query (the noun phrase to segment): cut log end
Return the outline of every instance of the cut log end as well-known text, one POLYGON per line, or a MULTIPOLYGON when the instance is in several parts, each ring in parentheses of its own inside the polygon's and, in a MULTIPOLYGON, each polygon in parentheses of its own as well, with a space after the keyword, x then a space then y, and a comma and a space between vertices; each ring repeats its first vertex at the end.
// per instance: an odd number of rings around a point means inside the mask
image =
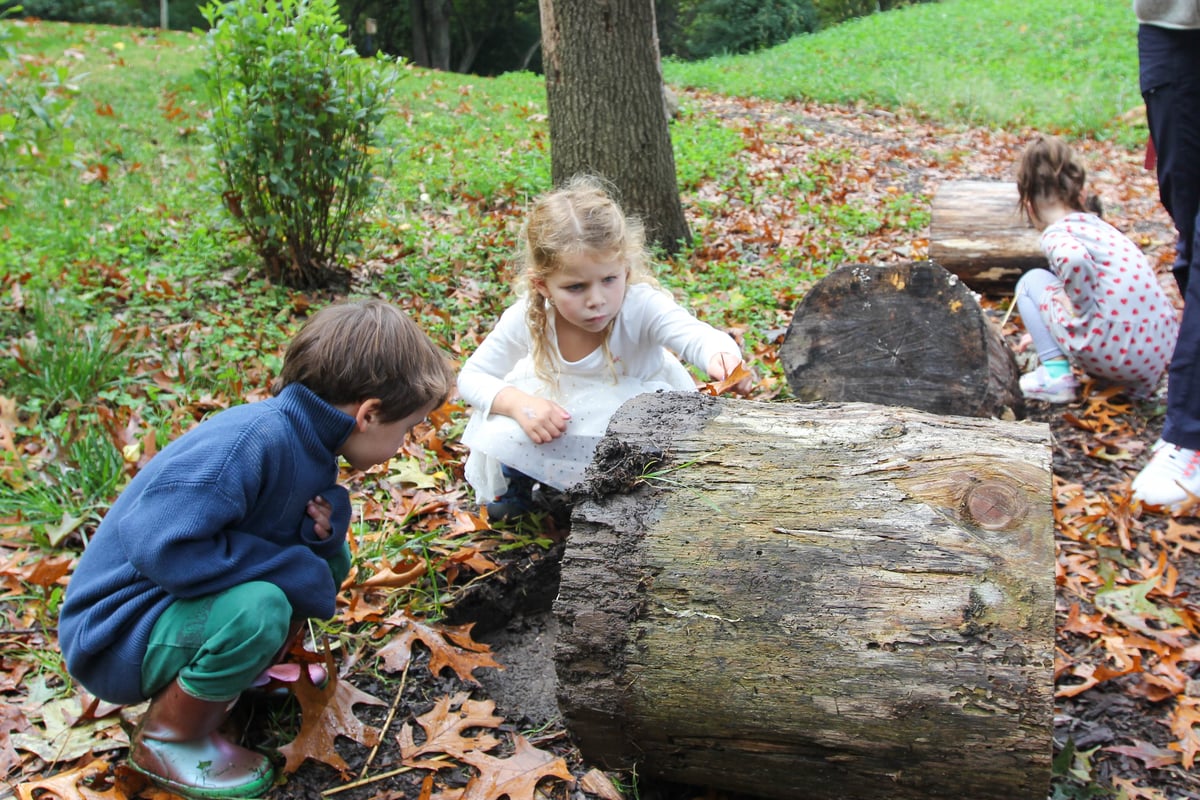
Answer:
POLYGON ((799 303, 779 352, 789 385, 797 398, 806 401, 855 401, 905 406, 942 414, 1023 418, 1026 406, 1018 384, 1019 370, 996 325, 988 320, 972 292, 962 281, 935 263, 927 261, 885 266, 845 265, 815 284, 799 303))

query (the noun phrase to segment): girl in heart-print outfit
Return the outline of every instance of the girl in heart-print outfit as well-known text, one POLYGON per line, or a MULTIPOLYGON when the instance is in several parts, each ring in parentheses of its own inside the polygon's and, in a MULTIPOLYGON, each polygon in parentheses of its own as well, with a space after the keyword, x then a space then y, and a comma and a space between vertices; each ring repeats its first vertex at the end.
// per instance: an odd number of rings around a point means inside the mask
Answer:
POLYGON ((1042 231, 1040 243, 1051 270, 1032 269, 1019 280, 1015 294, 1021 317, 1038 353, 1041 367, 1021 377, 1020 384, 1026 398, 1062 403, 1075 400, 1078 383, 1071 370, 1072 362, 1092 377, 1124 385, 1137 398, 1153 395, 1170 361, 1179 329, 1177 312, 1140 249, 1118 230, 1083 208, 1086 171, 1068 146, 1054 137, 1038 136, 1025 149, 1018 170, 1018 191, 1023 214, 1042 231))

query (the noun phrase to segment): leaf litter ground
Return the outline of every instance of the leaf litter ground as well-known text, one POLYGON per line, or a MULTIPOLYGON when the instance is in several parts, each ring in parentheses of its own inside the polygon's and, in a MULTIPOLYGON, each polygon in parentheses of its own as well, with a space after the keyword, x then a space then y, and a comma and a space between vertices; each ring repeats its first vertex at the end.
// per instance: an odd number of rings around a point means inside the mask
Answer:
MULTIPOLYGON (((303 685, 287 700, 241 703, 234 719, 256 745, 279 751, 295 769, 269 796, 274 800, 327 797, 355 800, 410 798, 571 797, 612 796, 612 790, 581 757, 559 722, 554 699, 552 601, 563 532, 551 529, 552 548, 529 547, 489 558, 500 567, 460 596, 442 627, 394 617, 378 625, 395 636, 330 661, 341 677, 325 690, 303 685)), ((1200 546, 1195 518, 1154 513, 1129 504, 1129 483, 1162 427, 1161 403, 1133 404, 1107 387, 1087 384, 1080 402, 1065 406, 1033 405, 1029 417, 1048 423, 1053 434, 1057 560, 1055 749, 1062 774, 1054 780, 1054 797, 1199 798, 1200 782, 1190 769, 1200 745, 1199 626, 1191 593, 1200 580, 1194 557, 1200 546), (1089 782, 1110 791, 1088 796, 1089 782)), ((942 180, 1011 179, 1017 155, 1029 133, 937 126, 903 114, 866 108, 762 103, 689 92, 684 102, 742 132, 747 146, 738 166, 749 183, 733 195, 718 179, 698 186, 694 198, 710 207, 705 221, 693 220, 706 245, 696 258, 787 248, 796 253, 843 245, 851 262, 880 263, 922 259, 928 251, 928 232, 888 226, 848 239, 835 225, 815 226, 796 210, 810 198, 759 194, 772 175, 821 173, 842 199, 883 206, 898 193, 911 193, 925 208, 942 180)), ((89 727, 90 746, 56 752, 0 740, 0 751, 8 754, 9 782, 22 797, 163 797, 118 766, 124 756, 122 732, 110 716, 89 727)), ((1106 142, 1081 141, 1093 189, 1106 205, 1106 218, 1142 245, 1168 286, 1173 233, 1141 154, 1106 142)), ((10 716, 39 702, 15 671, 1 684, 10 716)), ((675 800, 722 793, 643 781, 637 795, 675 800)), ((375 511, 404 520, 439 502, 410 492, 391 498, 404 509, 375 511)), ((393 565, 372 580, 399 586, 422 565, 393 565)), ((1003 317, 1008 299, 983 297, 980 302, 995 319, 1003 317)), ((451 514, 466 531, 479 526, 465 503, 451 514)), ((1008 321, 1004 332, 1013 349, 1020 350, 1020 321, 1008 321)), ((752 398, 771 399, 781 390, 762 381, 752 398)), ((47 718, 24 734, 50 737, 47 718)), ((489 554, 463 551, 463 569, 489 554)), ((357 619, 378 619, 361 607, 357 619)), ((757 356, 771 361, 770 346, 757 356)), ((78 710, 63 715, 78 723, 78 710)))

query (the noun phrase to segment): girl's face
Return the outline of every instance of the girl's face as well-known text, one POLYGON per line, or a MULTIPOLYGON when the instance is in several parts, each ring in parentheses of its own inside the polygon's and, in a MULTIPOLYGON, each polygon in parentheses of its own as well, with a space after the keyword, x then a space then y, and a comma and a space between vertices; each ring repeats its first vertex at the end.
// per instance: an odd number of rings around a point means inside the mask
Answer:
POLYGON ((624 300, 628 270, 616 253, 580 253, 565 257, 559 270, 545 278, 544 282, 535 283, 536 290, 549 301, 557 313, 557 325, 565 323, 591 333, 601 332, 616 317, 624 300))

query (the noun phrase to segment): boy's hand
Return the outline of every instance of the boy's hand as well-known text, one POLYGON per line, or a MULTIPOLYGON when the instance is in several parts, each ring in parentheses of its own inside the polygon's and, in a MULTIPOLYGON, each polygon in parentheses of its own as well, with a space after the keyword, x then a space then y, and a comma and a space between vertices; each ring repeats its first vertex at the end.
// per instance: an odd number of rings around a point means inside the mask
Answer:
POLYGON ((309 516, 314 521, 314 533, 321 540, 328 538, 332 532, 331 523, 332 506, 328 501, 318 495, 308 502, 306 509, 309 516))
POLYGON ((544 444, 563 435, 566 431, 571 417, 569 412, 558 404, 546 399, 528 394, 511 386, 501 390, 493 402, 492 409, 493 413, 501 413, 514 419, 534 444, 544 444))
POLYGON ((718 353, 712 357, 708 365, 707 371, 710 377, 716 381, 723 381, 733 377, 739 368, 743 374, 730 388, 736 393, 744 395, 750 391, 754 384, 754 374, 743 365, 743 361, 739 357, 726 353, 718 353))

